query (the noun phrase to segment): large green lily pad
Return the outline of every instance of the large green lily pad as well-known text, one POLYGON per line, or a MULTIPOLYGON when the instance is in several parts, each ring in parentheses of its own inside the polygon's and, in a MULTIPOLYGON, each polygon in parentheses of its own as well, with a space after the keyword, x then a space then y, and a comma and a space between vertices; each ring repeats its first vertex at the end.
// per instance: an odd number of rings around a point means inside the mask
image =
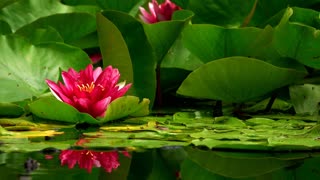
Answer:
POLYGON ((185 96, 197 98, 221 100, 231 102, 242 102, 258 98, 277 89, 290 84, 299 79, 303 78, 306 74, 303 72, 292 69, 280 68, 256 59, 244 57, 231 57, 217 60, 207 63, 194 71, 186 78, 178 89, 177 93, 185 96))
POLYGON ((55 81, 59 79, 60 69, 65 70, 71 67, 77 70, 84 69, 90 62, 90 60, 86 53, 80 49, 60 43, 44 43, 36 46, 31 44, 25 39, 19 36, 10 36, 0 36, 0 47, 1 45, 0 54, 1 54, 0 61, 0 69, 2 69, 0 73, 1 85, 2 87, 0 91, 0 102, 10 102, 21 101, 25 99, 29 99, 35 96, 39 96, 49 89, 45 82, 45 79, 49 79, 55 81))

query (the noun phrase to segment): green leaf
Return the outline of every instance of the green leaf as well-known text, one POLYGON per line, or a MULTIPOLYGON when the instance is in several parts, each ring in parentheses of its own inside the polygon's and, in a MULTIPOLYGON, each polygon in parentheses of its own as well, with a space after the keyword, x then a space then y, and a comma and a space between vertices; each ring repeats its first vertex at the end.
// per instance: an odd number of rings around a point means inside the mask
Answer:
MULTIPOLYGON (((87 12, 93 15, 98 11, 98 8, 93 6, 79 6, 75 7, 69 6, 63 4, 59 1, 55 0, 51 0, 41 1, 41 3, 37 0, 21 0, 10 4, 1 9, 0 10, 0 19, 4 20, 4 21, 8 22, 13 32, 26 25, 38 19, 39 18, 48 16, 56 14, 66 13, 79 12, 87 12)), ((61 24, 66 25, 62 20, 61 24)))
POLYGON ((16 32, 16 34, 21 35, 28 39, 31 43, 36 45, 36 44, 52 42, 62 42, 64 41, 58 31, 51 27, 46 27, 48 28, 33 28, 29 30, 31 31, 22 31, 16 32))
POLYGON ((96 31, 96 21, 95 16, 92 15, 87 13, 69 13, 67 14, 57 14, 46 17, 44 17, 40 18, 29 24, 24 26, 16 31, 16 33, 25 35, 27 36, 31 34, 34 34, 34 30, 39 28, 44 29, 50 29, 47 31, 53 31, 49 28, 54 28, 61 36, 65 42, 66 43, 71 43, 92 33, 96 31))
POLYGON ((162 62, 161 61, 166 54, 167 54, 169 49, 176 40, 186 23, 190 20, 193 15, 194 14, 190 11, 182 10, 184 11, 178 11, 174 14, 173 18, 176 16, 175 20, 159 22, 159 23, 150 24, 146 23, 143 23, 143 26, 149 41, 151 45, 155 52, 157 59, 158 62, 162 62))
MULTIPOLYGON (((291 22, 290 19, 295 12, 292 8, 287 8, 279 24, 275 29, 274 39, 273 43, 278 52, 283 56, 288 57, 295 59, 301 63, 308 66, 315 68, 319 68, 320 66, 319 60, 320 58, 318 50, 320 47, 319 35, 320 31, 313 27, 305 25, 300 22, 291 22)), ((314 12, 317 13, 317 17, 319 12, 314 12)), ((319 20, 318 16, 317 18, 318 22, 319 20)))
POLYGON ((101 124, 113 120, 117 120, 117 119, 129 116, 144 116, 149 114, 149 99, 144 99, 139 104, 139 98, 132 96, 127 96, 121 97, 113 101, 109 104, 104 118, 95 119, 90 115, 86 113, 82 113, 70 105, 60 101, 53 97, 49 96, 50 97, 45 97, 41 98, 29 104, 30 110, 32 113, 41 118, 57 121, 60 121, 70 123, 83 123, 85 122, 91 124, 101 124))
POLYGON ((220 100, 231 102, 243 102, 257 98, 258 98, 271 92, 278 88, 288 85, 302 78, 306 75, 304 72, 297 71, 293 69, 280 68, 256 59, 243 57, 231 57, 217 60, 208 63, 193 71, 182 83, 177 92, 179 94, 190 97, 220 100))
POLYGON ((140 102, 139 98, 134 96, 124 96, 115 100, 108 106, 105 117, 100 120, 103 122, 105 122, 122 118, 129 116, 145 116, 149 114, 149 108, 150 100, 145 98, 140 102))
MULTIPOLYGON (((270 100, 270 98, 268 98, 256 103, 251 106, 243 108, 242 110, 246 112, 253 112, 264 111, 266 108, 270 100)), ((285 101, 277 98, 273 103, 271 109, 274 110, 278 110, 285 111, 289 110, 292 106, 292 104, 285 101)))
POLYGON ((0 103, 0 116, 10 116, 17 117, 23 114, 24 113, 24 109, 20 106, 17 105, 13 103, 0 103))
POLYGON ((182 34, 182 38, 184 46, 192 53, 198 57, 202 62, 206 63, 216 59, 233 56, 246 56, 255 58, 267 61, 275 62, 281 57, 272 46, 273 31, 274 31, 272 27, 268 26, 264 29, 261 29, 252 27, 237 29, 228 28, 224 28, 219 26, 211 25, 192 25, 185 28, 182 34))
POLYGON ((7 34, 11 34, 11 29, 8 23, 2 20, 0 20, 0 34, 4 34, 3 35, 7 34))
MULTIPOLYGON (((193 23, 212 24, 220 25, 226 27, 240 27, 248 16, 253 8, 255 0, 250 0, 246 1, 238 0, 227 1, 223 0, 205 0, 201 1, 195 0, 174 0, 172 1, 182 5, 183 9, 187 9, 192 11, 195 13, 195 17, 193 19, 193 23)), ((320 0, 311 0, 307 1, 295 0, 288 0, 284 1, 274 0, 259 0, 250 23, 249 21, 249 26, 255 26, 260 25, 272 17, 281 10, 290 6, 309 7, 315 6, 320 0)))
POLYGON ((156 74, 155 70, 156 66, 156 61, 150 45, 144 32, 142 24, 134 18, 124 13, 113 11, 107 11, 97 15, 97 21, 99 41, 103 58, 103 64, 105 67, 109 65, 118 68, 121 74, 121 79, 133 83, 133 84, 128 93, 129 94, 137 96, 141 98, 146 98, 150 99, 151 107, 155 99, 156 83, 156 74))
POLYGON ((139 9, 139 7, 146 3, 148 1, 146 0, 129 0, 131 1, 123 0, 115 0, 117 1, 111 0, 97 0, 98 5, 103 9, 106 10, 114 10, 123 12, 128 13, 133 16, 134 16, 138 13, 139 9))
POLYGON ((35 115, 41 118, 55 121, 59 121, 64 122, 77 124, 75 123, 83 123, 85 122, 91 124, 97 124, 101 123, 90 115, 86 113, 82 113, 80 112, 76 109, 68 104, 65 103, 58 100, 54 97, 48 96, 50 97, 43 97, 30 103, 29 106, 31 112, 35 115))
POLYGON ((294 107, 295 111, 297 114, 312 115, 318 115, 320 108, 319 104, 320 102, 320 86, 318 85, 309 84, 305 84, 303 85, 294 85, 289 87, 291 100, 294 107))
POLYGON ((25 39, 15 35, 16 36, 0 36, 0 63, 0 70, 1 68, 0 77, 2 87, 0 91, 0 102, 15 102, 31 98, 34 96, 38 96, 45 92, 48 88, 47 84, 45 83, 45 79, 49 79, 54 81, 58 80, 60 72, 59 69, 66 70, 72 66, 76 71, 85 68, 90 62, 90 60, 86 53, 80 49, 60 43, 48 43, 37 45, 33 45, 26 41, 25 39))

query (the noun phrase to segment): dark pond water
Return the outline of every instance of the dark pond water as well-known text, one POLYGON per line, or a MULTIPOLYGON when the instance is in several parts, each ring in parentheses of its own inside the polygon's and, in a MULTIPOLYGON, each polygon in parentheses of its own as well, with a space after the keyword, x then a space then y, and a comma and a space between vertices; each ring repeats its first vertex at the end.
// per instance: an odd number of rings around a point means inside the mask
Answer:
POLYGON ((117 180, 126 179, 156 179, 160 180, 175 179, 197 180, 216 179, 220 180, 233 179, 243 179, 247 180, 256 179, 293 179, 297 180, 314 179, 320 179, 320 153, 314 152, 285 153, 239 152, 203 150, 192 147, 183 147, 176 146, 128 152, 121 150, 122 151, 78 150, 69 150, 61 151, 53 149, 46 149, 42 151, 23 153, 13 152, 0 154, 0 180, 13 179, 75 179, 79 180, 84 179, 113 179, 117 180), (68 168, 73 163, 74 167, 68 168), (92 166, 92 169, 87 167, 92 166))

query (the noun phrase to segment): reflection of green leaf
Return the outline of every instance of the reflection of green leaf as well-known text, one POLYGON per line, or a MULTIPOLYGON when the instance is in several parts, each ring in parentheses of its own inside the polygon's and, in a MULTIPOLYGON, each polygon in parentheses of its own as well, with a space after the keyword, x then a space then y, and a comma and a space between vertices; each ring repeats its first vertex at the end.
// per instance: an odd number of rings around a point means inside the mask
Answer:
POLYGON ((45 82, 45 79, 49 79, 54 81, 58 80, 59 74, 59 69, 67 70, 68 68, 72 67, 77 70, 84 68, 88 64, 90 63, 90 60, 86 53, 80 49, 59 43, 46 43, 35 46, 26 41, 25 39, 18 36, 0 36, 0 69, 2 69, 0 73, 1 85, 2 87, 0 91, 0 102, 10 102, 19 101, 30 98, 33 96, 38 96, 45 92, 48 88, 45 82))
POLYGON ((142 98, 146 98, 150 99, 150 104, 152 105, 155 97, 156 85, 156 74, 155 70, 156 66, 155 56, 152 52, 151 46, 148 41, 141 23, 134 18, 124 13, 113 11, 106 11, 101 14, 98 14, 97 19, 98 33, 101 50, 103 57, 103 66, 111 65, 119 69, 122 79, 133 83, 133 84, 128 93, 142 98))
POLYGON ((257 98, 271 92, 276 89, 284 86, 304 77, 305 73, 291 69, 280 68, 256 59, 243 57, 231 57, 213 61, 202 66, 194 71, 187 77, 179 88, 177 92, 182 95, 197 98, 213 99, 234 102, 242 102, 256 98, 257 98))
POLYGON ((252 158, 238 157, 222 157, 218 154, 214 152, 210 151, 205 151, 192 148, 187 148, 188 156, 192 161, 198 164, 202 167, 216 174, 222 175, 227 177, 238 178, 252 177, 262 175, 277 170, 297 164, 300 161, 292 160, 281 160, 277 158, 271 157, 263 157, 259 158, 259 157, 255 158, 251 157, 252 158), (245 160, 245 166, 242 165, 245 160))
POLYGON ((290 89, 290 95, 295 111, 297 114, 301 114, 318 115, 320 108, 319 104, 320 102, 320 87, 319 85, 305 84, 303 85, 298 85, 290 86, 289 91, 290 89))

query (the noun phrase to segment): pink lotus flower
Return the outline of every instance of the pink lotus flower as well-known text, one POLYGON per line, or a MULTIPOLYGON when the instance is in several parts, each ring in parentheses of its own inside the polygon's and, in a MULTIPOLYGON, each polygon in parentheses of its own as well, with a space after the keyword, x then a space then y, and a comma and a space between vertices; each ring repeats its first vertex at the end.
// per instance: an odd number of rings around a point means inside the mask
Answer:
POLYGON ((67 72, 63 71, 62 76, 64 83, 60 82, 56 83, 50 80, 45 80, 50 88, 50 89, 57 99, 66 103, 74 107, 81 112, 87 113, 91 115, 96 118, 104 116, 108 105, 114 100, 124 95, 131 86, 131 83, 125 86, 125 82, 117 84, 120 77, 118 69, 109 66, 103 70, 99 67, 94 70, 92 65, 90 64, 85 69, 78 72, 71 68, 67 72))
MULTIPOLYGON (((86 150, 62 150, 59 157, 61 161, 61 165, 67 165, 70 169, 74 167, 77 163, 79 166, 79 168, 85 169, 90 173, 93 167, 102 167, 104 168, 106 172, 112 172, 112 170, 117 169, 120 165, 119 160, 119 156, 117 151, 106 152, 102 152, 86 150)), ((124 151, 123 155, 127 156, 128 152, 124 151)))
POLYGON ((140 14, 139 16, 144 22, 152 24, 160 21, 166 21, 171 20, 172 16, 172 14, 176 11, 181 9, 180 7, 173 3, 169 0, 165 0, 165 2, 159 5, 157 1, 155 0, 151 0, 153 1, 148 3, 150 12, 149 14, 143 7, 140 7, 141 16, 140 14))
POLYGON ((90 58, 92 63, 95 64, 102 60, 102 56, 101 53, 97 53, 89 55, 90 58))

